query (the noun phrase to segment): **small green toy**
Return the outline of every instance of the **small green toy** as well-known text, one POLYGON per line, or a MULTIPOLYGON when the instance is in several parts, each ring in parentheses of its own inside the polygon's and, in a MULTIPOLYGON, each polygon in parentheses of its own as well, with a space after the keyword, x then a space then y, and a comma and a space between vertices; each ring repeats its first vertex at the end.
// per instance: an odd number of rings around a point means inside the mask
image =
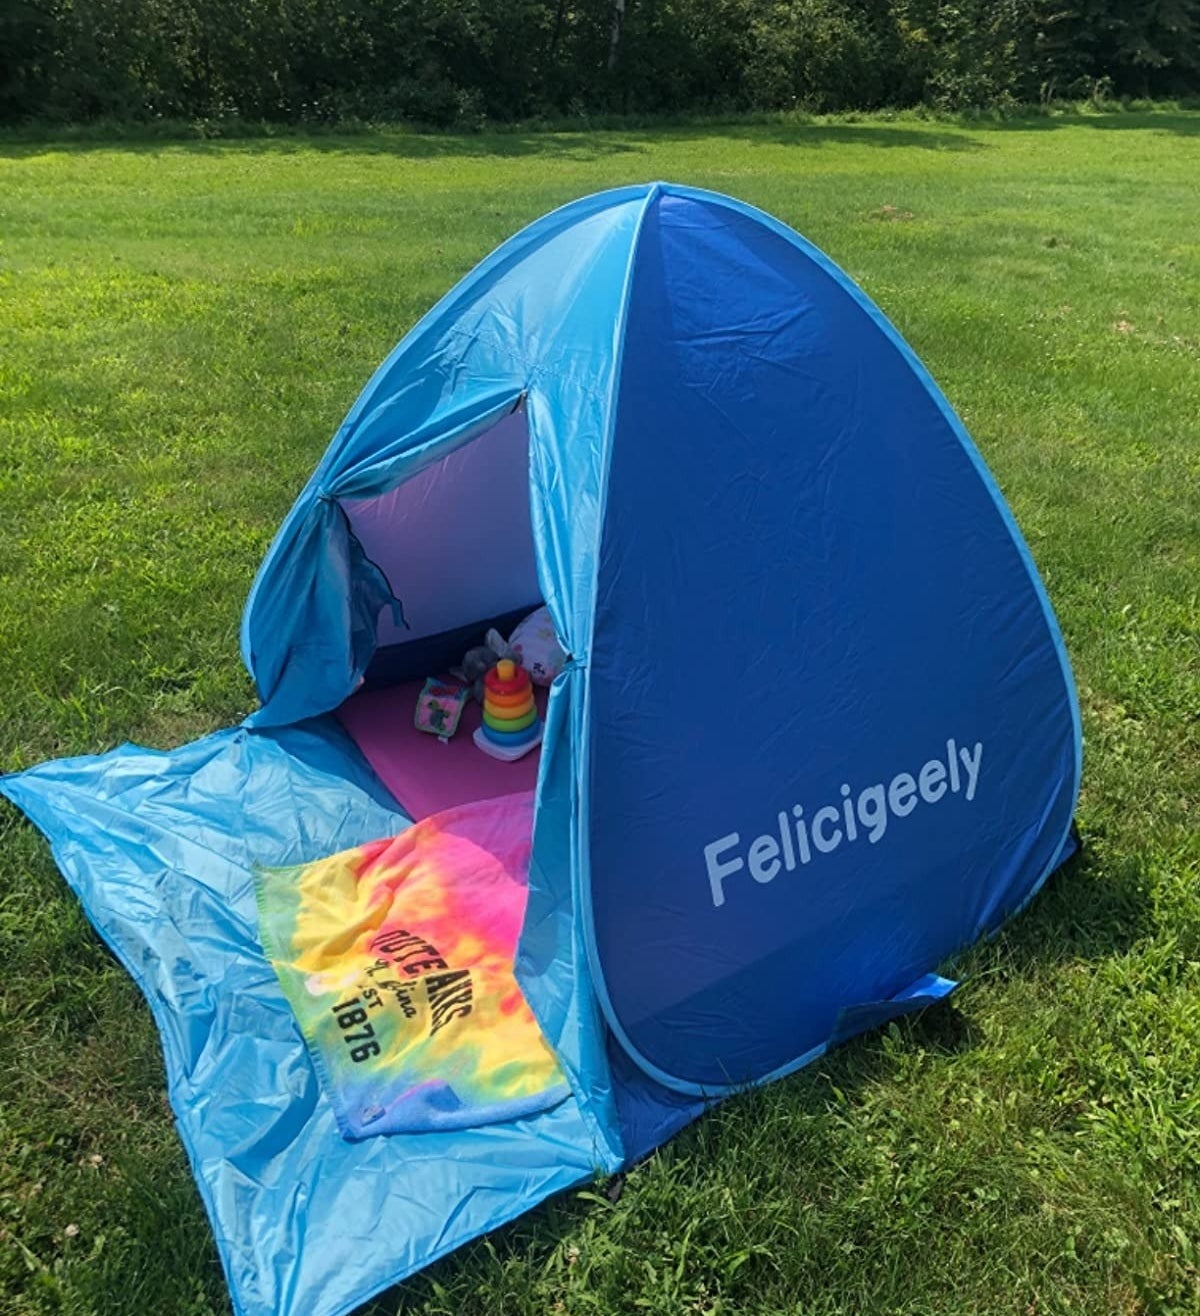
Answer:
POLYGON ((417 700, 414 716, 414 724, 417 729, 437 736, 447 742, 457 730, 465 704, 470 692, 468 687, 451 683, 435 678, 429 678, 425 682, 417 700))

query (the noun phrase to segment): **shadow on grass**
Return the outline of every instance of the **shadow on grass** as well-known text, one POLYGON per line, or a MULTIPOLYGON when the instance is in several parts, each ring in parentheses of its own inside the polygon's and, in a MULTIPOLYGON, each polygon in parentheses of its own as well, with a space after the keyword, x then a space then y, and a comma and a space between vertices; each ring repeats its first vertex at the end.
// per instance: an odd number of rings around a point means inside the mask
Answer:
POLYGON ((417 130, 401 126, 349 132, 267 125, 228 125, 227 136, 201 139, 190 124, 140 125, 83 125, 78 127, 13 129, 0 133, 0 158, 20 160, 53 152, 71 154, 104 151, 153 155, 169 151, 198 155, 285 155, 303 152, 390 156, 403 160, 540 158, 587 162, 616 156, 645 154, 652 148, 714 139, 806 149, 862 146, 948 152, 980 151, 990 147, 977 133, 1046 132, 1075 127, 1124 131, 1143 131, 1180 136, 1200 136, 1200 112, 1157 110, 950 116, 940 119, 886 119, 881 115, 853 121, 809 121, 769 115, 710 121, 615 122, 582 129, 566 125, 534 129, 516 127, 473 134, 417 130))
POLYGON ((584 161, 644 152, 647 147, 608 133, 566 134, 505 132, 473 135, 382 129, 377 132, 323 134, 281 129, 279 135, 235 136, 198 140, 184 134, 140 136, 134 127, 129 136, 62 133, 28 138, 0 137, 0 158, 19 160, 50 154, 81 155, 98 151, 137 155, 184 154, 199 157, 281 155, 309 153, 392 156, 401 159, 498 159, 535 156, 584 161))
POLYGON ((986 144, 962 132, 920 126, 911 128, 882 123, 844 124, 768 123, 755 124, 695 125, 585 131, 501 131, 473 135, 384 129, 374 132, 338 134, 281 131, 279 135, 268 135, 195 140, 185 134, 140 136, 135 126, 125 135, 82 130, 0 136, 0 158, 22 160, 52 153, 72 155, 103 151, 150 155, 172 152, 201 156, 287 155, 305 153, 388 156, 408 160, 539 158, 586 162, 613 157, 643 155, 653 148, 719 139, 743 142, 748 146, 779 145, 800 149, 852 146, 958 152, 985 149, 986 144))
POLYGON ((1073 961, 1094 962, 1123 955, 1153 930, 1150 878, 1134 855, 1123 861, 1100 862, 1084 840, 1083 849, 1052 875, 1029 909, 1004 928, 1000 935, 1007 970, 1016 974, 1037 967, 1073 961))
POLYGON ((906 127, 880 122, 868 122, 861 124, 802 124, 768 123, 742 126, 732 125, 656 135, 657 140, 703 139, 717 137, 727 140, 743 141, 748 145, 768 144, 799 148, 834 146, 870 146, 882 148, 901 148, 950 152, 969 152, 989 149, 987 144, 961 130, 949 131, 932 127, 906 127))
POLYGON ((1096 129, 1149 131, 1181 136, 1200 136, 1200 112, 1138 111, 1112 112, 1040 114, 1006 118, 967 120, 964 125, 978 131, 1049 131, 1070 127, 1087 127, 1096 129))

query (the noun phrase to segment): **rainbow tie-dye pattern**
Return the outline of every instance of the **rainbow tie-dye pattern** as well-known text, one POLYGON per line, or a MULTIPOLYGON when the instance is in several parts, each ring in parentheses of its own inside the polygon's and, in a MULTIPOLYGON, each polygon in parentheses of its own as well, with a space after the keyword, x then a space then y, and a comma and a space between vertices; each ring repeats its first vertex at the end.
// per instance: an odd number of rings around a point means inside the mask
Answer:
POLYGON ((567 1095, 565 1079, 514 979, 513 960, 526 902, 533 819, 532 792, 455 807, 418 822, 396 837, 379 840, 307 865, 258 871, 260 938, 294 1012, 344 1137, 358 1139, 379 1134, 460 1128, 517 1118, 555 1104, 567 1095))

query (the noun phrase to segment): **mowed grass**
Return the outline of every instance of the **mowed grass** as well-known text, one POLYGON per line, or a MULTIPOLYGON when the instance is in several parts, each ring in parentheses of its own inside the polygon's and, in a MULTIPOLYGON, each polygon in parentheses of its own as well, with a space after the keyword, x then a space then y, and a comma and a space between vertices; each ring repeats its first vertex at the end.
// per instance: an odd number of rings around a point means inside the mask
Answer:
MULTIPOLYGON (((953 1005, 857 1041, 792 1079, 726 1104, 625 1177, 622 1192, 569 1194, 374 1303, 372 1314, 871 1313, 1183 1313, 1200 1311, 1200 151, 1200 116, 1160 113, 958 125, 897 120, 591 134, 424 137, 405 134, 204 144, 0 143, 0 769, 104 749, 125 738, 165 746, 236 720, 253 706, 235 635, 249 580, 279 520, 372 368, 423 310, 500 240, 547 209, 596 188, 661 177, 716 188, 763 206, 804 232, 859 280, 912 342, 967 422, 1014 508, 1058 610, 1079 683, 1088 746, 1080 820, 1088 850, 1001 937, 952 966, 967 978, 953 1005)), ((35 833, 8 807, 0 816, 0 1303, 4 1316, 228 1312, 216 1251, 168 1112, 155 1030, 134 987, 94 936, 35 833)))

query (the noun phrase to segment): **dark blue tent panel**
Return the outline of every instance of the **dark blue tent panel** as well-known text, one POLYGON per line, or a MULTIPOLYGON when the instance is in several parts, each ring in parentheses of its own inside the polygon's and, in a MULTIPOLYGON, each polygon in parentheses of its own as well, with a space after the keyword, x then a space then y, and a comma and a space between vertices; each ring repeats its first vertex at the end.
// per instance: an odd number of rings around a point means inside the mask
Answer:
POLYGON ((263 702, 243 727, 166 754, 127 746, 101 757, 46 764, 0 782, 43 831, 89 915, 145 990, 162 1033, 171 1101, 208 1209, 239 1316, 343 1316, 378 1290, 553 1193, 644 1154, 734 1086, 784 1073, 844 1037, 946 994, 938 965, 1020 907, 1065 855, 1080 771, 1079 713, 1060 635, 1026 549, 986 469, 930 378, 876 309, 822 254, 769 217, 721 196, 668 185, 634 186, 580 200, 536 222, 486 259, 415 327, 370 380, 280 530, 246 604, 242 650, 263 702), (571 1088, 556 1108, 483 1128, 345 1142, 258 934, 253 869, 308 861, 407 827, 412 817, 329 716, 363 684, 436 673, 480 625, 544 601, 568 660, 548 695, 517 981, 571 1088))
POLYGON ((613 1027, 648 1070, 667 1082, 709 1089, 763 1079, 825 1044, 845 1008, 890 999, 1022 904, 1058 859, 1073 814, 1077 758, 1071 683, 1059 637, 1027 552, 965 433, 910 352, 852 285, 807 244, 722 199, 664 194, 646 211, 634 266, 610 461, 591 662, 590 890, 597 972, 613 1027))

